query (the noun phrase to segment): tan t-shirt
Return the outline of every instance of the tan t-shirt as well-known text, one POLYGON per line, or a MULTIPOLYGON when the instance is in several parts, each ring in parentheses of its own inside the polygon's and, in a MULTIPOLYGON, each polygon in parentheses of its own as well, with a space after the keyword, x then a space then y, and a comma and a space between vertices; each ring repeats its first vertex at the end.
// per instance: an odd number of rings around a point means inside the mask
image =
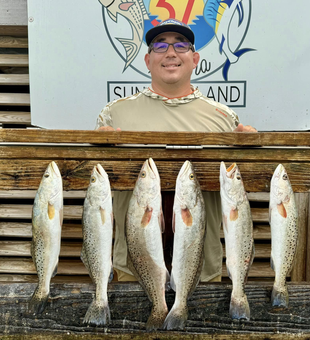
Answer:
MULTIPOLYGON (((155 93, 150 89, 146 89, 142 92, 129 97, 116 100, 110 103, 102 110, 97 119, 96 129, 107 125, 129 131, 187 131, 216 132, 233 131, 239 123, 237 115, 229 108, 206 97, 197 89, 192 88, 193 92, 189 95, 181 98, 168 99, 155 93)), ((220 240, 221 210, 220 196, 218 192, 204 192, 203 195, 205 200, 206 210, 207 233, 204 250, 204 265, 201 276, 201 280, 208 281, 222 273, 222 246, 220 240)), ((127 266, 127 249, 124 226, 126 212, 132 192, 114 192, 113 208, 116 228, 113 255, 113 266, 118 269, 131 274, 127 266)))

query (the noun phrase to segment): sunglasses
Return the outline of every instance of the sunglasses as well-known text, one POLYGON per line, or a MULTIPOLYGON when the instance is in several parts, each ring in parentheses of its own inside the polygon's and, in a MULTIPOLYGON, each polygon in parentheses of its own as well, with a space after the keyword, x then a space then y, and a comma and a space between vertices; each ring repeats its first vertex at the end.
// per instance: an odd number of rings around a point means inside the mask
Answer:
POLYGON ((183 53, 187 52, 191 49, 194 53, 195 50, 193 45, 189 42, 184 41, 184 42, 169 43, 163 42, 155 42, 150 44, 148 53, 149 53, 153 50, 156 53, 165 53, 168 49, 170 45, 172 45, 176 53, 183 53))

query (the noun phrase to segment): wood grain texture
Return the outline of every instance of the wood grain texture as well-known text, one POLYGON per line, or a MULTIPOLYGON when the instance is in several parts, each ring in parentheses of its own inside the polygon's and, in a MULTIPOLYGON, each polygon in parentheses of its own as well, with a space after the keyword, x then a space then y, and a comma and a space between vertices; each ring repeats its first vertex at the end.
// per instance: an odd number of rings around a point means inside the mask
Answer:
MULTIPOLYGON (((37 160, 25 159, 21 160, 13 159, 3 159, 0 163, 0 188, 3 190, 38 189, 43 174, 47 166, 54 159, 37 160)), ((106 171, 109 176, 112 190, 132 190, 134 186, 144 160, 136 161, 132 160, 110 161, 105 158, 100 163, 106 171)), ((98 161, 84 160, 57 160, 56 162, 62 175, 64 190, 86 190, 88 186, 91 171, 98 161)), ((241 172, 246 191, 257 192, 270 192, 270 182, 273 172, 279 163, 247 163, 239 162, 238 165, 241 172)), ((220 162, 213 162, 193 162, 197 176, 203 191, 219 191, 219 174, 220 162)), ((288 172, 294 192, 306 192, 310 191, 310 163, 292 163, 282 162, 288 172)), ((161 180, 161 186, 162 190, 174 190, 175 186, 175 182, 179 171, 185 159, 181 161, 156 161, 161 180)))
POLYGON ((30 126, 31 124, 31 114, 30 112, 6 111, 0 111, 0 123, 5 124, 12 124, 19 125, 21 124, 26 126, 30 126))
POLYGON ((108 144, 157 144, 180 145, 227 145, 260 147, 263 146, 310 146, 310 132, 276 132, 254 133, 245 133, 223 132, 219 133, 213 132, 208 133, 200 132, 163 132, 133 131, 103 132, 105 131, 59 130, 49 130, 45 129, 31 130, 24 131, 21 135, 14 129, 7 129, 4 131, 0 131, 0 141, 5 142, 9 142, 56 143, 77 143, 108 144))
POLYGON ((0 36, 0 48, 28 48, 28 39, 27 37, 23 37, 5 36, 0 36))
POLYGON ((7 35, 7 36, 24 37, 28 37, 28 26, 26 25, 5 25, 1 24, 0 27, 0 36, 7 35))
MULTIPOLYGON (((28 93, 0 93, 0 105, 13 106, 30 106, 30 94, 28 93)), ((21 130, 20 133, 22 133, 21 130)))
POLYGON ((0 67, 8 66, 13 67, 28 67, 29 65, 29 61, 28 54, 0 54, 0 67))
POLYGON ((0 85, 29 85, 29 75, 27 74, 0 74, 0 85))
MULTIPOLYGON (((83 336, 87 339, 92 335, 102 338, 109 337, 118 332, 123 335, 117 335, 120 340, 129 335, 126 339, 183 339, 206 339, 203 335, 210 335, 210 339, 282 339, 290 339, 294 338, 305 339, 310 333, 310 289, 308 284, 289 285, 288 289, 290 298, 289 307, 285 309, 279 308, 272 308, 270 302, 272 285, 246 285, 245 290, 248 297, 251 313, 251 321, 233 321, 229 315, 229 306, 231 291, 231 284, 199 284, 188 303, 189 314, 185 330, 175 332, 159 331, 155 333, 145 333, 145 324, 151 309, 151 304, 140 286, 133 283, 129 284, 111 283, 108 289, 108 296, 111 313, 111 324, 106 328, 86 326, 81 323, 94 294, 94 286, 90 284, 52 284, 50 296, 46 310, 39 316, 32 315, 27 309, 28 300, 36 287, 36 283, 2 283, 0 291, 1 302, 0 325, 0 332, 9 335, 19 334, 66 335, 66 339, 70 339, 70 335, 83 336)), ((167 305, 170 310, 176 296, 169 290, 166 294, 167 305)))

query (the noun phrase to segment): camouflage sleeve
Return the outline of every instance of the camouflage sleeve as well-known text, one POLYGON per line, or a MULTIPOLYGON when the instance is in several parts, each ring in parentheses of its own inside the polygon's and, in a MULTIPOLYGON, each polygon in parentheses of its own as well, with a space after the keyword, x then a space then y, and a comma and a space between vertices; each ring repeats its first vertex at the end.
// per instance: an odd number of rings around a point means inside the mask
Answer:
POLYGON ((231 128, 233 132, 235 129, 239 124, 240 123, 238 115, 231 109, 227 106, 223 104, 219 103, 217 103, 218 107, 227 113, 232 120, 231 128))
POLYGON ((110 107, 107 105, 101 111, 98 117, 97 118, 95 129, 97 129, 102 126, 109 126, 113 127, 113 122, 110 111, 110 107))

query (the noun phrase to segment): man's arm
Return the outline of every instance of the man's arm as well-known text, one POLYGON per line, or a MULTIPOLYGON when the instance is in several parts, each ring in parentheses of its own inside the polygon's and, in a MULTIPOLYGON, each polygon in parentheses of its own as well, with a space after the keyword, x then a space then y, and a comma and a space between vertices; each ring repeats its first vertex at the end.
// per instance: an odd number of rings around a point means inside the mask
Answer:
POLYGON ((244 126, 243 124, 239 123, 237 127, 234 131, 235 132, 258 132, 255 128, 249 125, 244 126))

